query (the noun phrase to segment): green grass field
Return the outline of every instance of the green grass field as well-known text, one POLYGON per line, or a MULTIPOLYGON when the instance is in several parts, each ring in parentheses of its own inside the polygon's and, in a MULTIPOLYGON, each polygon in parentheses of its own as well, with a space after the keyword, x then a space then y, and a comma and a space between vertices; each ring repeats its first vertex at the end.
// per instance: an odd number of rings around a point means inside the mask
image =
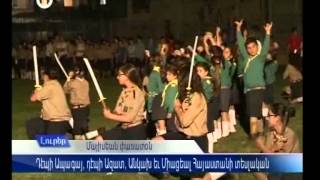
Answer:
MULTIPOLYGON (((13 125, 12 136, 13 139, 27 139, 25 127, 25 122, 30 118, 39 115, 41 104, 39 103, 30 103, 29 98, 33 90, 34 81, 24 80, 12 80, 12 87, 13 94, 12 99, 12 121, 13 125)), ((133 180, 156 179, 148 174, 117 174, 107 175, 102 173, 100 174, 90 174, 86 173, 76 174, 68 173, 70 174, 61 174, 43 173, 39 174, 33 173, 25 173, 21 174, 17 173, 13 173, 13 179, 75 179, 79 180, 96 179, 102 179, 133 180)), ((251 140, 249 140, 244 130, 240 127, 238 122, 237 127, 237 132, 224 139, 220 139, 218 143, 215 144, 214 149, 215 152, 235 152, 239 153, 244 152, 259 152, 251 140)), ((97 94, 91 83, 90 93, 91 97, 90 122, 90 129, 95 129, 105 125, 107 128, 112 128, 115 124, 114 122, 104 119, 102 115, 102 106, 97 101, 98 99, 97 94)), ((119 94, 120 94, 121 88, 117 83, 114 78, 99 80, 100 85, 104 94, 107 98, 106 102, 109 106, 114 107, 116 101, 119 94)), ((303 111, 302 104, 295 105, 296 111, 296 117, 291 119, 289 125, 297 134, 300 139, 301 150, 302 148, 302 113, 303 111)), ((232 179, 239 179, 248 180, 255 179, 252 174, 234 174, 232 179)), ((280 75, 277 82, 277 89, 279 90, 286 84, 280 79, 280 75)), ((178 179, 173 176, 168 179, 178 179)))

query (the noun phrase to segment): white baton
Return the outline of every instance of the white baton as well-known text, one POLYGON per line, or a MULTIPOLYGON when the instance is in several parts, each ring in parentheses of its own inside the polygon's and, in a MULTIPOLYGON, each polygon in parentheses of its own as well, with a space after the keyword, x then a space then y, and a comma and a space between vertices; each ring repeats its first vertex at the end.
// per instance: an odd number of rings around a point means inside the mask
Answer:
POLYGON ((56 53, 54 53, 54 54, 56 61, 63 72, 66 77, 67 79, 68 77, 68 76, 66 72, 59 59, 56 53))
POLYGON ((37 55, 36 46, 33 46, 33 55, 34 65, 35 81, 35 87, 37 88, 41 87, 39 81, 38 65, 37 60, 37 55))
POLYGON ((98 83, 94 73, 89 62, 87 58, 83 58, 84 61, 86 65, 92 79, 95 87, 97 91, 99 98, 99 102, 102 102, 103 106, 105 106, 104 103, 103 99, 104 100, 106 99, 103 95, 100 87, 98 83))

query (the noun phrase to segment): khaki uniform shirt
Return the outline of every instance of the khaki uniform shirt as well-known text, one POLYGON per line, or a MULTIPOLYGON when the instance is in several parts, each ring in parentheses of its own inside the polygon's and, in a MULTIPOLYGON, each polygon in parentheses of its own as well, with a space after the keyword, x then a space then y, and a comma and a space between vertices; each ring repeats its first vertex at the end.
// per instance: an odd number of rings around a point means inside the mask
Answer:
POLYGON ((53 121, 66 121, 70 120, 71 116, 71 114, 69 108, 67 104, 66 97, 64 93, 63 89, 60 84, 57 80, 48 80, 50 81, 44 83, 42 88, 35 91, 36 96, 38 100, 42 102, 41 118, 44 120, 53 121))
POLYGON ((293 131, 290 128, 286 127, 285 131, 283 135, 283 136, 276 135, 275 131, 271 131, 267 133, 266 142, 266 147, 270 149, 274 149, 275 146, 275 152, 286 153, 300 153, 299 141, 297 137, 293 131))
POLYGON ((132 126, 134 126, 134 124, 138 124, 142 122, 144 119, 144 114, 145 98, 145 94, 139 87, 135 86, 134 87, 125 89, 123 89, 117 102, 114 111, 114 113, 127 115, 129 116, 130 122, 126 123, 122 123, 121 126, 124 128, 132 126))
POLYGON ((189 136, 200 136, 205 134, 208 132, 207 125, 207 104, 205 96, 202 94, 197 93, 193 93, 191 98, 191 102, 190 104, 185 101, 187 100, 184 100, 182 104, 183 114, 180 120, 177 116, 176 120, 175 120, 178 130, 189 136))
POLYGON ((73 105, 88 105, 90 104, 89 91, 89 84, 87 80, 78 78, 76 78, 69 81, 64 84, 64 89, 65 93, 70 94, 70 103, 73 105))

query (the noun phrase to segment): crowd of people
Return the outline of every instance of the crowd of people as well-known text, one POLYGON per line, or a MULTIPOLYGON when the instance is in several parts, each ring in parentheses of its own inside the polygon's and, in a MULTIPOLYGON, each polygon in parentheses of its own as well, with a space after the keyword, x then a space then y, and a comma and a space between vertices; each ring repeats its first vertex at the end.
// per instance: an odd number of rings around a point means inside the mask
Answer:
POLYGON ((23 41, 17 45, 13 46, 12 51, 12 78, 17 79, 34 79, 33 71, 33 60, 32 47, 34 44, 37 48, 37 56, 40 69, 51 68, 56 66, 56 63, 54 59, 54 53, 56 53, 60 59, 65 69, 68 71, 72 70, 75 65, 83 69, 85 68, 82 58, 87 57, 96 71, 99 77, 105 78, 116 73, 115 69, 126 63, 132 63, 136 65, 144 64, 145 49, 150 49, 153 53, 156 48, 151 37, 148 41, 148 45, 145 45, 140 36, 136 38, 130 38, 116 37, 109 41, 104 39, 94 40, 85 39, 80 35, 73 39, 66 40, 62 35, 57 35, 49 38, 48 40, 34 41, 29 42, 23 41))
MULTIPOLYGON (((222 35, 222 30, 217 26, 213 32, 209 31, 200 36, 195 51, 190 47, 176 42, 172 39, 162 38, 158 45, 154 46, 151 39, 149 45, 144 45, 141 38, 124 40, 116 38, 110 42, 93 43, 78 37, 75 42, 64 41, 61 35, 47 42, 38 44, 38 58, 44 82, 42 88, 36 88, 31 98, 32 102, 38 101, 42 102, 42 115, 27 122, 27 132, 30 139, 34 139, 36 134, 57 133, 65 133, 69 131, 75 139, 88 139, 89 125, 89 107, 90 103, 88 83, 85 77, 86 73, 86 68, 82 61, 82 57, 89 57, 98 77, 104 77, 108 75, 114 75, 123 89, 113 110, 107 105, 103 110, 103 116, 120 124, 109 130, 103 130, 99 129, 93 139, 100 140, 183 140, 192 139, 196 141, 204 152, 213 152, 211 144, 217 143, 222 138, 237 132, 236 125, 240 118, 246 119, 250 126, 249 136, 256 141, 258 147, 264 152, 298 152, 298 140, 291 129, 283 126, 284 113, 283 108, 275 98, 275 94, 281 94, 275 89, 276 75, 278 70, 277 55, 279 48, 279 44, 271 39, 272 23, 264 24, 265 37, 262 43, 250 35, 241 20, 235 22, 236 38, 236 43, 226 43, 222 35), (59 71, 52 68, 57 66, 52 58, 56 51, 63 65, 70 73, 65 84, 61 86, 57 80, 59 71), (275 136, 268 135, 268 144, 264 144, 260 139, 266 129, 263 125, 267 122, 275 136), (65 93, 70 94, 71 111, 69 110, 65 93), (68 122, 73 116, 73 130, 70 131, 68 122), (194 67, 190 68, 191 60, 194 54, 194 67), (277 142, 287 138, 287 141, 277 142)), ((294 28, 293 33, 289 40, 289 62, 283 74, 283 79, 288 79, 290 83, 290 89, 284 92, 289 95, 292 103, 302 102, 302 39, 298 36, 294 28)), ((31 45, 22 44, 17 47, 13 55, 15 78, 32 79, 33 68, 31 45)))

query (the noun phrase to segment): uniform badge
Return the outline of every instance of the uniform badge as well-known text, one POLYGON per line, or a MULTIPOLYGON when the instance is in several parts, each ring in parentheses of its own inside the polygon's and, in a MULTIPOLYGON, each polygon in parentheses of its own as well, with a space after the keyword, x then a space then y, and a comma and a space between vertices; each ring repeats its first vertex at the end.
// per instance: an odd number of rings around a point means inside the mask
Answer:
POLYGON ((128 112, 128 106, 124 106, 123 111, 124 112, 128 112))

